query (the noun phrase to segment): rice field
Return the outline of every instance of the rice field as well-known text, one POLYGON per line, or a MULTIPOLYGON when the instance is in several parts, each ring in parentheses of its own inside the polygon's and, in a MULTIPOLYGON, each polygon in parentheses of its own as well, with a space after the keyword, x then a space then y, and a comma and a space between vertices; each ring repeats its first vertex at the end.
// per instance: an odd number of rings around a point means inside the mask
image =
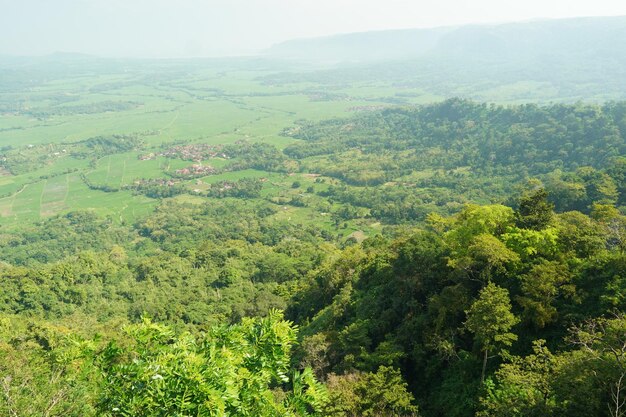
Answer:
MULTIPOLYGON (((296 84, 278 87, 264 84, 258 78, 268 72, 244 70, 226 72, 195 65, 186 72, 165 68, 162 75, 135 70, 127 73, 114 71, 52 79, 29 89, 0 93, 0 102, 10 103, 18 111, 0 113, 0 149, 11 149, 32 148, 40 144, 80 142, 96 136, 119 135, 133 135, 142 139, 145 149, 92 159, 63 156, 47 162, 26 173, 14 176, 5 170, 0 170, 0 225, 21 221, 34 221, 75 210, 93 210, 117 221, 131 221, 149 213, 158 202, 122 189, 139 179, 167 178, 168 173, 189 166, 192 162, 160 157, 140 161, 139 154, 158 151, 164 143, 182 143, 230 144, 241 140, 270 143, 281 149, 293 142, 291 138, 281 136, 281 132, 299 119, 317 120, 351 115, 354 107, 385 104, 376 98, 385 94, 383 87, 362 91, 351 100, 317 100, 307 91, 321 88, 310 84, 296 84), (106 192, 89 188, 89 184, 121 190, 116 192, 106 192)), ((268 172, 246 170, 203 178, 206 183, 250 177, 271 179, 264 187, 263 196, 279 192, 281 187, 288 187, 292 180, 283 180, 268 172)), ((220 169, 230 161, 214 159, 202 162, 220 169)))

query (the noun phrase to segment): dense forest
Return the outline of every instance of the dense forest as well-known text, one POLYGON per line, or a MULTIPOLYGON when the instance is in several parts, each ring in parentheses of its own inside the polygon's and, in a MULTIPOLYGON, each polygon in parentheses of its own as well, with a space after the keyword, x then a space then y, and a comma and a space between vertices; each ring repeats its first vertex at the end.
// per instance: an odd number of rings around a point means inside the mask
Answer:
MULTIPOLYGON (((626 389, 626 103, 499 106, 454 99, 437 104, 366 111, 349 118, 301 122, 282 131, 292 142, 282 150, 267 144, 240 143, 219 149, 234 159, 224 164, 223 172, 252 168, 282 175, 298 172, 316 176, 307 190, 294 180, 290 200, 263 194, 265 180, 249 178, 214 182, 201 196, 202 204, 169 197, 190 192, 179 184, 169 195, 152 183, 134 190, 159 201, 155 211, 130 224, 83 209, 60 214, 33 224, 0 228, 0 414, 10 416, 413 416, 622 416, 626 389), (287 207, 307 207, 312 201, 336 219, 333 228, 277 218, 287 207), (342 223, 357 218, 379 222, 383 226, 364 240, 342 234, 342 223)), ((72 144, 76 159, 113 154, 145 147, 137 137, 103 136, 72 144)), ((20 170, 19 158, 29 156, 29 149, 6 149, 7 169, 20 170)))
POLYGON ((531 177, 541 181, 557 211, 579 211, 589 213, 593 202, 622 205, 626 124, 626 107, 623 102, 603 105, 500 106, 474 103, 466 100, 452 99, 438 104, 409 108, 392 108, 364 114, 355 118, 330 120, 314 124, 303 122, 298 126, 286 130, 285 134, 302 140, 287 147, 283 152, 300 162, 300 169, 307 172, 315 172, 338 179, 342 183, 325 191, 327 197, 355 206, 369 209, 372 215, 390 223, 424 220, 429 212, 452 214, 467 202, 506 203, 531 177))

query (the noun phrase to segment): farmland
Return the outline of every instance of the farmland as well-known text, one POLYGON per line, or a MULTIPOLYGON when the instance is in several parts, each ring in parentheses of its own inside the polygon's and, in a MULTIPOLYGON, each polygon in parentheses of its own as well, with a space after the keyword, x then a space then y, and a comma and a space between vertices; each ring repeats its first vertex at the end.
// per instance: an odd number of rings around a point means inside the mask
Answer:
MULTIPOLYGON (((112 218, 115 222, 131 222, 152 209, 158 202, 125 189, 138 180, 168 178, 173 173, 191 165, 190 161, 162 156, 162 151, 176 144, 193 144, 220 145, 262 142, 281 149, 296 141, 280 133, 299 119, 313 121, 354 114, 355 108, 386 105, 379 98, 385 93, 393 95, 389 89, 373 88, 355 89, 352 85, 346 92, 329 99, 312 85, 271 86, 262 82, 260 77, 269 74, 271 70, 235 68, 231 71, 215 70, 209 61, 206 66, 198 63, 184 64, 162 64, 158 70, 149 70, 144 67, 127 69, 125 65, 97 67, 90 73, 70 73, 35 82, 28 88, 0 93, 0 108, 0 144, 5 157, 0 179, 0 224, 8 227, 16 221, 36 221, 74 210, 87 209, 112 218), (80 151, 81 145, 93 137, 135 137, 141 145, 128 151, 122 150, 98 155, 80 151), (22 171, 11 172, 10 161, 22 171), (145 160, 140 156, 151 153, 157 156, 145 160), (359 90, 358 94, 347 96, 349 92, 359 90)), ((236 169, 185 183, 190 192, 212 182, 247 177, 277 177, 273 173, 236 169)), ((264 184, 263 198, 281 197, 289 187, 281 190, 281 180, 264 184)), ((220 170, 233 161, 213 158, 199 162, 220 170)), ((303 217, 298 212, 308 210, 293 208, 295 218, 303 217)))
MULTIPOLYGON (((446 170, 446 150, 434 146, 416 159, 412 145, 390 149, 366 144, 388 139, 389 129, 385 121, 369 140, 370 131, 350 133, 363 120, 370 124, 369 114, 443 100, 429 85, 402 84, 392 80, 336 77, 330 84, 321 71, 298 64, 258 59, 163 61, 102 60, 86 57, 58 57, 23 63, 28 70, 20 82, 0 92, 0 226, 10 231, 18 224, 33 223, 79 210, 92 212, 117 224, 134 224, 149 215, 166 200, 206 203, 221 198, 241 198, 272 207, 276 222, 315 226, 340 239, 382 232, 383 227, 400 222, 424 220, 427 213, 453 214, 469 201, 484 204, 503 201, 527 176, 523 169, 498 172, 496 179, 470 168, 468 163, 455 164, 446 170), (335 119, 319 138, 316 129, 335 119), (344 145, 334 139, 346 135, 344 145)), ((481 93, 501 103, 518 103, 521 84, 513 82, 481 93)))
MULTIPOLYGON (((497 174, 501 179, 489 182, 483 173, 473 173, 465 163, 444 170, 444 151, 435 147, 424 153, 425 161, 413 161, 413 149, 404 145, 398 150, 367 150, 359 145, 363 134, 348 135, 349 147, 332 140, 336 135, 347 133, 362 120, 385 109, 443 100, 426 85, 405 85, 390 81, 359 79, 329 83, 318 72, 303 65, 259 59, 165 61, 109 61, 86 57, 59 57, 24 63, 28 70, 19 83, 0 92, 0 227, 11 230, 18 224, 33 223, 75 211, 88 210, 117 224, 134 224, 152 213, 164 200, 206 202, 221 198, 242 198, 273 207, 276 221, 318 227, 342 240, 354 233, 379 233, 386 223, 396 223, 400 219, 423 220, 429 211, 452 215, 468 200, 479 203, 502 202, 515 184, 524 181, 524 171, 497 174), (311 142, 308 134, 331 119, 348 120, 311 142), (299 80, 288 74, 302 74, 299 80)), ((511 82, 491 91, 489 98, 505 103, 517 103, 520 85, 511 82)), ((388 128, 383 126, 379 134, 387 135, 388 128)))

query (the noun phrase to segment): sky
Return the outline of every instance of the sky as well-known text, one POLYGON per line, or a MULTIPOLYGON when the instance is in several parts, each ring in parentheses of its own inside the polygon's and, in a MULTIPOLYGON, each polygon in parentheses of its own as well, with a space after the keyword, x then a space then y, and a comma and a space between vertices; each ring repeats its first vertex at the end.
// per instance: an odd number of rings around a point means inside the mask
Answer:
POLYGON ((295 38, 323 36, 341 33, 407 28, 418 28, 481 23, 494 23, 551 18, 626 15, 626 0, 399 0, 0 0, 0 55, 44 55, 56 52, 73 52, 112 57, 150 57, 163 58, 242 55, 257 53, 276 43, 295 38))

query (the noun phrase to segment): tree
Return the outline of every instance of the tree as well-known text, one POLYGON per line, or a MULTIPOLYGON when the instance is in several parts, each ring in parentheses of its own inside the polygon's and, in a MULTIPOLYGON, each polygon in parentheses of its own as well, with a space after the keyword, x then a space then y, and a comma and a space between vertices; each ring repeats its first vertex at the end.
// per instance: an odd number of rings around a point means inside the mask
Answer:
POLYGON ((588 258, 598 253, 606 247, 606 232, 602 226, 589 217, 579 212, 574 211, 561 214, 558 217, 558 239, 561 252, 565 253, 572 251, 575 256, 581 258, 588 258))
POLYGON ((616 204, 618 197, 618 189, 613 179, 607 174, 599 171, 591 167, 582 167, 578 169, 577 174, 582 178, 585 183, 586 190, 589 201, 587 202, 590 207, 592 203, 609 204, 616 204))
POLYGON ((520 257, 494 236, 487 234, 481 234, 473 239, 468 249, 468 256, 472 259, 472 263, 480 268, 486 276, 488 282, 492 271, 499 272, 504 272, 507 265, 520 261, 520 257))
POLYGON ((500 235, 511 225, 513 218, 513 212, 511 208, 499 205, 483 206, 470 205, 465 206, 463 210, 453 218, 453 227, 444 234, 445 241, 452 250, 449 262, 449 266, 471 272, 476 269, 488 278, 492 268, 502 270, 504 265, 516 261, 518 256, 511 251, 495 237, 500 235))
POLYGON ((544 261, 533 266, 528 273, 520 277, 522 294, 516 299, 524 309, 524 313, 525 317, 539 328, 543 328, 548 324, 556 320, 558 311, 553 302, 560 296, 564 296, 572 298, 576 292, 575 286, 571 282, 571 274, 566 265, 556 262, 544 261))
POLYGON ((617 187, 619 194, 619 204, 623 204, 626 203, 626 157, 618 157, 613 159, 610 165, 606 170, 607 174, 611 176, 617 187))
POLYGON ((382 366, 374 373, 352 373, 339 376, 331 374, 328 380, 328 385, 331 393, 329 401, 325 409, 326 416, 347 417, 417 417, 418 408, 412 404, 414 399, 402 377, 399 370, 389 367, 382 366))
POLYGON ((511 208, 500 205, 476 206, 478 205, 468 204, 454 218, 452 230, 446 233, 446 239, 453 248, 462 252, 474 237, 483 234, 491 234, 497 236, 503 233, 511 224, 514 218, 514 213, 511 208))
POLYGON ((169 328, 146 319, 140 324, 127 327, 126 331, 131 339, 128 348, 111 343, 96 359, 103 374, 103 384, 101 398, 98 404, 100 415, 113 417, 118 416, 184 416, 189 415, 209 417, 226 416, 290 417, 318 416, 326 400, 326 389, 316 381, 310 369, 288 376, 292 347, 296 339, 296 328, 277 311, 271 311, 267 318, 245 319, 239 324, 228 327, 214 328, 205 338, 197 338, 188 333, 177 335, 169 328), (291 385, 291 391, 277 395, 271 388, 291 385))
POLYGON ((474 334, 476 342, 483 353, 483 362, 481 376, 481 381, 484 381, 487 362, 489 358, 489 353, 494 349, 500 346, 511 346, 513 342, 517 340, 517 335, 509 332, 510 329, 520 321, 511 311, 511 305, 508 290, 499 287, 493 283, 489 283, 486 287, 481 290, 478 298, 466 312, 467 316, 465 327, 474 334))
POLYGON ((606 205, 594 203, 592 207, 591 217, 599 223, 605 230, 607 237, 607 244, 609 248, 618 248, 623 254, 626 248, 626 216, 623 216, 618 209, 611 205, 606 205))
POLYGON ((548 201, 548 192, 542 187, 524 193, 518 200, 518 208, 516 212, 516 225, 522 229, 542 230, 549 225, 553 217, 553 213, 554 205, 548 201))
POLYGON ((557 405, 554 390, 554 380, 559 370, 559 365, 565 360, 552 354, 545 345, 544 339, 533 342, 533 354, 525 357, 513 357, 510 363, 503 364, 495 374, 495 381, 490 379, 486 380, 486 393, 480 398, 481 410, 477 415, 481 417, 513 417, 517 416, 534 417, 540 417, 551 416, 557 405))
POLYGON ((583 325, 572 328, 572 342, 578 346, 589 355, 589 359, 605 366, 600 366, 599 372, 594 372, 600 375, 602 383, 609 385, 610 395, 610 401, 608 405, 611 417, 626 417, 626 315, 620 314, 613 318, 601 318, 589 321, 583 325))
POLYGON ((573 210, 584 210, 586 207, 587 195, 585 185, 580 178, 571 175, 565 176, 560 170, 557 170, 547 175, 544 182, 551 202, 555 204, 555 211, 562 212, 573 210))
POLYGON ((0 314, 0 415, 9 417, 28 416, 51 416, 84 417, 95 416, 93 402, 95 391, 94 379, 96 374, 85 352, 89 352, 94 348, 94 343, 71 334, 68 328, 47 323, 17 320, 0 314))

